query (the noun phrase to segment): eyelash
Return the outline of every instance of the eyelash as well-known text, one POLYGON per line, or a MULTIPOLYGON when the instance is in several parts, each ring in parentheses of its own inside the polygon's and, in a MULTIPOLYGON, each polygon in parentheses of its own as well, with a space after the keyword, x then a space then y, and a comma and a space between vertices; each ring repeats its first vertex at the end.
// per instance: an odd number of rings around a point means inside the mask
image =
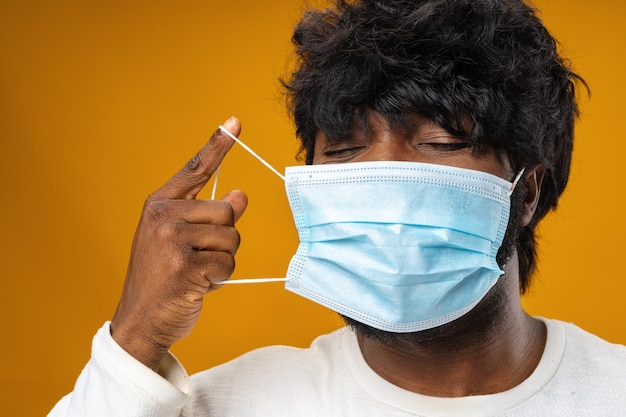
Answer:
POLYGON ((468 142, 459 142, 443 143, 433 142, 431 143, 427 142, 425 143, 421 143, 416 146, 429 146, 440 150, 447 151, 454 151, 468 148, 472 146, 472 143, 468 142))
MULTIPOLYGON (((429 142, 424 142, 416 145, 416 147, 427 146, 434 148, 441 151, 455 151, 468 148, 473 145, 469 142, 453 142, 449 143, 429 142)), ((345 148, 341 149, 324 151, 323 154, 326 157, 333 157, 344 156, 358 151, 365 148, 367 146, 358 146, 356 147, 345 148)))
POLYGON ((365 146, 359 146, 357 147, 345 148, 341 149, 324 151, 323 154, 326 157, 334 157, 342 155, 345 155, 351 152, 355 152, 365 148, 365 146))

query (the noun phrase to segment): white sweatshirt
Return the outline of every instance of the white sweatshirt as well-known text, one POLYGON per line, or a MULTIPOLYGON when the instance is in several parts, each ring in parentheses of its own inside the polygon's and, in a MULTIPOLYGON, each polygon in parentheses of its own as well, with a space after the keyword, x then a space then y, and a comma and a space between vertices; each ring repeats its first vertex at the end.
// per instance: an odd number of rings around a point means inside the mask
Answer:
POLYGON ((266 416, 270 417, 329 416, 410 416, 439 417, 508 416, 512 417, 595 416, 601 417, 626 416, 626 346, 611 344, 571 324, 544 319, 548 332, 545 350, 538 366, 531 376, 515 388, 496 394, 454 398, 429 397, 404 390, 386 381, 369 368, 362 356, 355 335, 345 328, 317 338, 308 349, 277 346, 258 349, 225 364, 189 377, 177 360, 168 354, 158 375, 127 354, 111 337, 107 322, 94 337, 91 359, 81 374, 72 393, 62 399, 50 413, 49 417, 121 416, 128 417, 197 417, 202 416, 237 417, 266 416))

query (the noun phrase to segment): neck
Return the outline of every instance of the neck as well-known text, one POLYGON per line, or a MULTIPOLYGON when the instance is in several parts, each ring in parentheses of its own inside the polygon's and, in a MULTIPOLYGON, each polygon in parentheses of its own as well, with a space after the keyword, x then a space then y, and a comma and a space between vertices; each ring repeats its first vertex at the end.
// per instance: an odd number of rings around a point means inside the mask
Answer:
POLYGON ((517 277, 505 274, 475 309, 466 315, 446 325, 422 332, 395 335, 388 338, 372 338, 358 332, 358 341, 365 360, 372 369, 388 381, 402 388, 425 395, 444 397, 456 397, 497 393, 513 388, 525 380, 535 369, 541 357, 545 344, 546 330, 544 325, 526 314, 521 308, 517 277))

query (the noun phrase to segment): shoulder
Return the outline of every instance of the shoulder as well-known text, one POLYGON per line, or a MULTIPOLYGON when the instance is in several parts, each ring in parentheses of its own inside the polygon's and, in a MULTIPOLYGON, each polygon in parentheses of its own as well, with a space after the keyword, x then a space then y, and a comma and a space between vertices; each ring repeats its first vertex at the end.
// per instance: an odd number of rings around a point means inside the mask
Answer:
POLYGON ((574 324, 555 320, 552 321, 562 326, 566 336, 566 343, 565 350, 570 352, 586 356, 592 356, 602 361, 626 361, 626 346, 619 344, 611 343, 603 339, 598 336, 587 331, 574 324))
POLYGON ((609 342, 573 324, 556 320, 546 320, 546 323, 551 331, 562 331, 564 338, 563 356, 561 367, 562 371, 569 373, 572 377, 576 376, 579 380, 594 381, 602 381, 616 383, 626 390, 626 346, 609 342))

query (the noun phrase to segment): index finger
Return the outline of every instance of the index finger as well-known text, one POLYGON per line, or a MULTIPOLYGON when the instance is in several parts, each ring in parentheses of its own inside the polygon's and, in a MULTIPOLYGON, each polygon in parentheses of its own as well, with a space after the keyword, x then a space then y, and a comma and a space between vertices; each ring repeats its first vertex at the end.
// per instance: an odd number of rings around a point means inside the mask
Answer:
MULTIPOLYGON (((187 164, 159 189, 152 194, 151 198, 156 199, 195 199, 198 194, 209 180, 218 167, 226 154, 235 142, 225 133, 221 129, 217 129, 203 148, 199 150, 197 154, 188 161, 187 164)), ((238 119, 233 116, 223 123, 224 128, 236 136, 240 135, 241 125, 238 119)))

